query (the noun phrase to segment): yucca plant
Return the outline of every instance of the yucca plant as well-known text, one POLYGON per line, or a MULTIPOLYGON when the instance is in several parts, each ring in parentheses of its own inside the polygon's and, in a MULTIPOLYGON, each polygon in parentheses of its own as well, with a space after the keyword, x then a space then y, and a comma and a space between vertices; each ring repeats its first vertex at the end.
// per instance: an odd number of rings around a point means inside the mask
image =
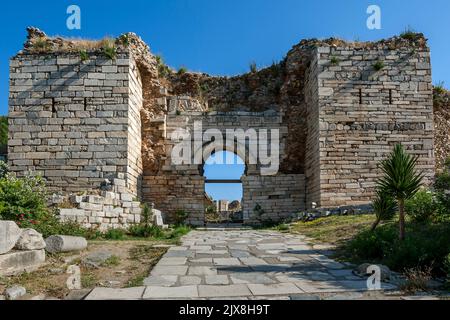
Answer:
POLYGON ((414 157, 407 153, 401 144, 397 144, 394 148, 393 152, 388 156, 388 158, 382 161, 380 167, 384 175, 377 181, 378 189, 382 190, 382 192, 391 196, 396 200, 399 210, 399 236, 400 240, 404 240, 405 236, 405 201, 412 198, 421 187, 424 176, 422 172, 416 172, 416 166, 418 157, 414 157))
POLYGON ((382 191, 384 190, 376 189, 376 196, 372 203, 373 209, 376 216, 376 220, 372 225, 371 230, 374 231, 380 222, 392 220, 395 215, 397 211, 397 205, 394 198, 388 194, 382 191))

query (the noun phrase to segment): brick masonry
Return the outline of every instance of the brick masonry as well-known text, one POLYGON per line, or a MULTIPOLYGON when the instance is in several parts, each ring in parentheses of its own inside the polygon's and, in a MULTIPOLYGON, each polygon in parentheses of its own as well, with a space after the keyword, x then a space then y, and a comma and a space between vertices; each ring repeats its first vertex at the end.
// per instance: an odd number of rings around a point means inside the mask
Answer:
MULTIPOLYGON (((267 219, 280 220, 311 206, 313 202, 322 207, 357 205, 370 203, 378 173, 377 163, 398 143, 403 143, 412 154, 419 156, 419 168, 424 170, 428 182, 433 178, 435 162, 433 152, 434 138, 430 53, 422 34, 411 41, 398 37, 371 43, 350 43, 335 39, 302 41, 291 50, 283 61, 269 68, 239 76, 227 78, 187 72, 162 75, 163 66, 140 38, 133 34, 125 34, 128 44, 119 46, 115 59, 108 58, 99 50, 88 51, 88 58, 82 61, 79 51, 60 51, 61 44, 74 44, 59 38, 48 40, 52 48, 47 52, 36 53, 31 50, 33 37, 47 37, 40 31, 32 28, 25 49, 10 60, 9 139, 9 162, 11 169, 19 175, 30 170, 46 177, 51 191, 65 195, 85 194, 73 207, 61 212, 63 217, 74 219, 88 226, 116 227, 139 222, 138 200, 153 204, 164 212, 169 221, 178 210, 189 212, 188 222, 199 225, 204 223, 205 183, 202 164, 173 164, 171 154, 174 144, 170 137, 176 129, 193 130, 193 122, 201 122, 203 132, 209 129, 278 129, 280 133, 280 170, 273 176, 261 176, 261 165, 246 163, 246 172, 242 179, 244 191, 243 208, 246 223, 258 220, 254 209, 259 205, 267 219), (119 183, 111 194, 100 188, 109 181, 119 183)), ((234 151, 237 144, 225 145, 226 150, 234 151)), ((192 158, 201 151, 194 148, 192 158)))
POLYGON ((431 182, 434 175, 434 145, 432 91, 430 59, 429 49, 420 50, 404 47, 393 50, 367 49, 356 50, 343 47, 319 47, 314 50, 313 61, 309 70, 309 109, 314 118, 309 127, 309 138, 315 141, 313 147, 315 152, 310 152, 310 173, 312 181, 309 194, 312 200, 323 206, 358 205, 370 202, 379 172, 377 165, 392 149, 393 145, 402 143, 412 155, 418 156, 418 169, 424 171, 427 182, 431 182), (382 67, 379 71, 374 67, 378 62, 382 67))

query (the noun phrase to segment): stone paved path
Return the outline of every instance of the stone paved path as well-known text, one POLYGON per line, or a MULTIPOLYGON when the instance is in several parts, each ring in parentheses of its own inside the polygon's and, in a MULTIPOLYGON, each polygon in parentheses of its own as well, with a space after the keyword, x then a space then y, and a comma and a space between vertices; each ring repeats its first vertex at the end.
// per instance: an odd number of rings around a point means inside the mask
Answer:
MULTIPOLYGON (((322 251, 314 249, 304 241, 303 236, 277 233, 269 231, 235 230, 231 231, 194 231, 182 238, 182 246, 171 247, 144 281, 144 287, 124 289, 95 288, 87 299, 210 299, 310 299, 320 298, 323 294, 332 294, 336 298, 360 298, 367 289, 366 280, 352 274, 352 270, 324 255, 322 251)), ((395 289, 391 284, 383 284, 382 289, 395 289)))

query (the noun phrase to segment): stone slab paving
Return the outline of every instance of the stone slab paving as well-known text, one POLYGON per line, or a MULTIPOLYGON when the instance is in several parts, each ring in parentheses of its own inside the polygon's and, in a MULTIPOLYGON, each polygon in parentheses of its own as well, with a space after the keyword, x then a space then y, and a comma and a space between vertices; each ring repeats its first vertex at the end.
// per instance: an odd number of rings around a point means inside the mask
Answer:
MULTIPOLYGON (((230 230, 226 231, 194 231, 183 237, 181 246, 171 247, 143 282, 145 287, 124 289, 115 289, 97 288, 86 298, 91 300, 102 299, 267 299, 314 299, 321 294, 334 294, 334 299, 355 299, 361 297, 364 292, 368 292, 365 279, 355 276, 347 266, 335 261, 323 254, 323 248, 310 246, 301 236, 268 231, 240 230, 230 230)), ((382 289, 396 289, 392 284, 382 283, 382 289)))

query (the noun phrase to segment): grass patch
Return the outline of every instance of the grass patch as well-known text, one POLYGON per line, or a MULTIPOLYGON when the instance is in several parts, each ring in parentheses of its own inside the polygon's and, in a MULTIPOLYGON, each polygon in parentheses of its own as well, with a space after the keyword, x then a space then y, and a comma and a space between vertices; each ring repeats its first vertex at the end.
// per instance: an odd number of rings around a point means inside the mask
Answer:
POLYGON ((408 40, 415 40, 418 36, 419 34, 410 26, 408 26, 400 35, 401 38, 408 40))
POLYGON ((298 222, 291 225, 291 232, 300 233, 316 240, 320 242, 334 244, 341 244, 356 236, 361 231, 370 228, 375 219, 375 215, 369 215, 334 216, 321 218, 308 222, 298 222))
POLYGON ((103 263, 102 264, 103 267, 109 267, 121 265, 120 264, 121 259, 117 256, 114 255, 109 258, 103 263))
POLYGON ((101 39, 100 44, 101 48, 104 55, 110 59, 113 60, 116 58, 117 53, 117 49, 115 45, 115 40, 110 38, 106 38, 102 40, 101 39))
POLYGON ((445 261, 446 257, 450 251, 450 224, 446 223, 416 223, 408 222, 406 225, 406 235, 405 240, 400 241, 398 237, 398 222, 391 222, 379 227, 373 232, 366 230, 361 231, 359 234, 347 243, 342 245, 339 251, 340 256, 355 263, 368 262, 385 264, 394 271, 403 272, 412 268, 422 268, 432 267, 433 274, 440 276, 445 276, 445 261))
POLYGON ((94 273, 88 272, 85 270, 83 270, 81 274, 81 282, 82 288, 91 288, 95 287, 98 281, 98 279, 96 275, 94 273))
POLYGON ((149 275, 147 273, 143 273, 136 276, 129 280, 126 286, 128 288, 138 287, 143 286, 144 279, 149 275))
POLYGON ((34 272, 28 273, 24 273, 16 276, 0 278, 0 286, 9 287, 14 285, 18 285, 22 286, 26 288, 28 294, 36 295, 44 291, 46 295, 59 298, 63 298, 69 291, 66 285, 65 279, 67 278, 66 274, 61 277, 54 278, 50 278, 48 273, 42 269, 34 272))
POLYGON ((146 268, 132 277, 127 283, 126 287, 135 287, 142 286, 145 278, 148 277, 149 273, 154 266, 167 251, 167 248, 156 248, 152 246, 144 245, 139 245, 129 250, 130 259, 140 264, 144 264, 148 267, 146 268))

